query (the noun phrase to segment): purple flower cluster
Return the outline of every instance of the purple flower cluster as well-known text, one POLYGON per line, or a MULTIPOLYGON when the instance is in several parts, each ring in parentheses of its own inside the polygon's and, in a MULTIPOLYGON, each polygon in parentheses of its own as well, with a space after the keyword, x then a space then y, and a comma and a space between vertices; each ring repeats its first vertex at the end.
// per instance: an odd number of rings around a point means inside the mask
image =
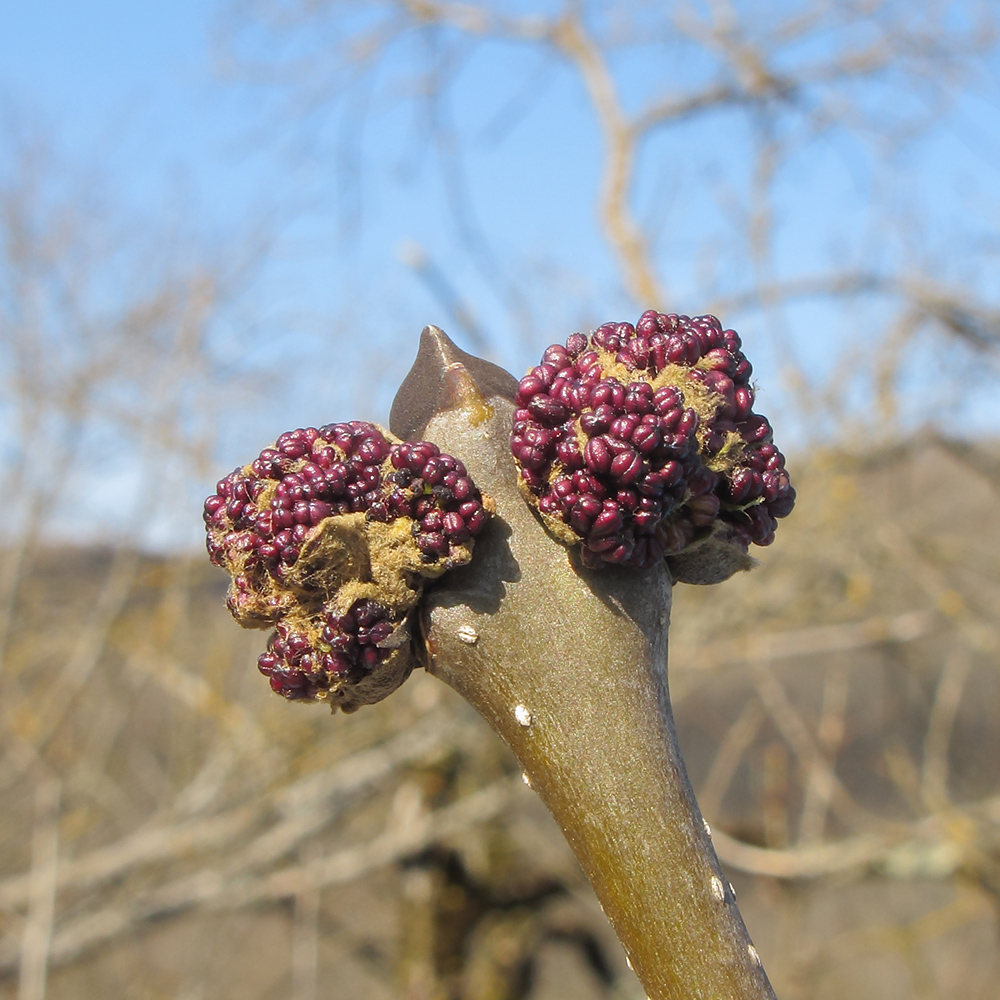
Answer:
POLYGON ((338 684, 355 682, 369 673, 392 654, 392 649, 379 647, 393 634, 397 626, 389 609, 373 600, 357 600, 342 617, 330 611, 296 630, 285 621, 279 621, 266 651, 258 657, 258 669, 269 679, 272 690, 290 700, 315 700, 318 694, 338 684))
POLYGON ((592 567, 607 563, 645 567, 684 549, 696 539, 715 532, 745 550, 751 542, 764 546, 773 541, 776 519, 789 514, 796 498, 766 418, 753 413, 754 392, 749 382, 752 370, 734 330, 725 330, 714 316, 691 317, 645 311, 637 323, 606 323, 588 337, 578 333, 544 351, 542 362, 520 380, 510 444, 525 488, 547 522, 563 536, 569 531, 583 543, 583 561, 592 567))
POLYGON ((378 646, 405 619, 422 590, 417 579, 469 561, 473 538, 486 527, 492 508, 468 475, 463 463, 429 442, 397 442, 372 423, 353 421, 286 432, 251 464, 237 469, 222 480, 203 506, 210 561, 228 570, 233 578, 228 597, 230 610, 241 623, 258 626, 276 622, 277 633, 258 663, 274 690, 292 699, 316 698, 321 692, 359 681, 393 653, 378 646), (381 525, 407 519, 413 548, 395 569, 381 571, 405 575, 404 598, 390 588, 382 604, 380 585, 367 581, 376 599, 355 600, 347 614, 337 615, 338 595, 297 570, 305 545, 322 539, 331 518, 363 514, 358 530, 359 545, 367 546, 368 533, 381 525))
MULTIPOLYGON (((391 444, 374 424, 358 421, 296 430, 281 435, 273 447, 264 449, 251 465, 237 469, 218 483, 216 493, 205 500, 204 515, 208 531, 207 546, 211 561, 220 566, 239 565, 250 580, 264 570, 279 583, 287 577, 313 530, 328 517, 363 511, 369 521, 390 522, 404 516, 413 520, 412 531, 423 561, 432 563, 449 556, 454 546, 463 544, 482 530, 488 519, 481 496, 461 462, 428 442, 391 444)), ((237 578, 237 601, 241 584, 237 578)))
POLYGON ((375 503, 367 512, 372 520, 387 521, 406 515, 415 521, 411 530, 424 562, 433 562, 448 555, 453 546, 463 544, 480 533, 490 517, 484 507, 480 492, 469 477, 462 461, 441 452, 437 446, 429 442, 395 444, 391 449, 390 460, 395 471, 387 477, 391 484, 384 499, 375 503))

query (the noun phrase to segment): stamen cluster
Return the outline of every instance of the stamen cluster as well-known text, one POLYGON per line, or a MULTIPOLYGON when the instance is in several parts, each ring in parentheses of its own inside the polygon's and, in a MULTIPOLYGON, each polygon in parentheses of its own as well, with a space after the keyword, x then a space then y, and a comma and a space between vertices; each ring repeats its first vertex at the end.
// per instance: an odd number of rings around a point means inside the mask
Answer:
POLYGON ((379 646, 402 626, 420 594, 424 579, 470 561, 472 542, 487 524, 491 509, 461 463, 429 442, 399 442, 369 422, 353 421, 286 432, 249 464, 224 477, 204 505, 209 559, 233 575, 227 605, 240 623, 259 627, 274 624, 277 632, 258 664, 275 691, 294 699, 322 697, 337 686, 352 685, 389 659, 393 650, 379 646), (337 544, 352 572, 339 576, 327 567, 318 572, 309 556, 326 544, 337 544), (372 540, 382 525, 384 530, 373 553, 372 540))
POLYGON ((264 449, 252 464, 235 470, 217 484, 217 493, 205 500, 204 516, 208 529, 207 547, 212 562, 223 567, 238 554, 245 554, 247 568, 262 567, 278 581, 287 578, 312 530, 328 517, 364 511, 368 519, 385 523, 404 517, 414 520, 412 532, 426 563, 447 557, 453 545, 460 545, 481 531, 487 520, 480 494, 461 463, 429 442, 391 444, 375 424, 355 421, 321 427, 298 429, 281 435, 273 448, 264 449))
POLYGON ((776 520, 792 511, 795 495, 767 419, 753 412, 754 391, 750 384, 751 369, 736 331, 724 330, 715 316, 690 317, 646 311, 636 323, 606 323, 588 337, 578 333, 544 351, 541 363, 519 381, 511 442, 526 494, 552 529, 567 540, 582 541, 584 563, 595 567, 606 563, 646 567, 712 534, 745 550, 751 542, 762 546, 773 542, 776 520))
POLYGON ((289 699, 316 699, 319 693, 343 683, 355 683, 374 670, 392 654, 393 650, 378 645, 391 638, 397 627, 388 608, 373 600, 357 600, 341 617, 330 611, 321 616, 322 629, 317 637, 314 629, 295 630, 287 621, 279 621, 266 651, 258 657, 258 669, 269 678, 271 689, 289 699))

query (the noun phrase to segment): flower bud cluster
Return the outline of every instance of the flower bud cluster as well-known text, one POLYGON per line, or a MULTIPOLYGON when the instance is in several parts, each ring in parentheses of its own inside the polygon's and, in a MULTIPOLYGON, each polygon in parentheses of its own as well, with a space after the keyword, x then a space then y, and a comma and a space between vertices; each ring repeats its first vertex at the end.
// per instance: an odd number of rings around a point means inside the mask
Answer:
POLYGON ((319 619, 320 630, 300 625, 298 630, 285 620, 279 621, 266 651, 258 657, 258 669, 269 679, 272 690, 291 700, 305 699, 316 700, 320 694, 338 685, 356 683, 379 666, 393 653, 393 649, 379 646, 395 634, 397 626, 389 609, 375 601, 362 599, 354 602, 343 616, 327 611, 319 619))
POLYGON ((750 384, 751 369, 735 330, 724 330, 715 316, 690 317, 646 311, 636 323, 606 323, 588 337, 578 333, 544 351, 541 364, 529 371, 519 383, 511 442, 525 492, 553 531, 568 541, 581 541, 586 565, 615 564, 646 567, 712 534, 746 551, 751 542, 764 546, 773 541, 776 519, 790 513, 796 497, 766 418, 753 413, 754 391, 750 384))
POLYGON ((390 657, 378 644, 399 628, 419 598, 424 579, 469 562, 474 537, 487 525, 492 506, 471 480, 462 462, 428 442, 399 442, 372 423, 354 421, 287 432, 249 464, 225 477, 204 504, 209 559, 233 575, 227 605, 240 623, 257 627, 275 624, 278 632, 258 663, 275 690, 292 699, 315 699, 358 681, 390 657), (330 551, 341 554, 333 569, 326 565, 330 551))
POLYGON ((204 515, 208 530, 207 545, 211 561, 221 567, 239 560, 250 569, 260 566, 279 582, 288 576, 309 537, 326 518, 363 511, 368 519, 385 523, 404 517, 412 520, 415 543, 428 563, 443 559, 482 530, 488 518, 480 494, 460 461, 442 453, 432 442, 390 443, 379 428, 367 422, 354 422, 300 429, 281 434, 273 448, 264 449, 252 464, 236 470, 217 484, 217 493, 205 500, 204 515))

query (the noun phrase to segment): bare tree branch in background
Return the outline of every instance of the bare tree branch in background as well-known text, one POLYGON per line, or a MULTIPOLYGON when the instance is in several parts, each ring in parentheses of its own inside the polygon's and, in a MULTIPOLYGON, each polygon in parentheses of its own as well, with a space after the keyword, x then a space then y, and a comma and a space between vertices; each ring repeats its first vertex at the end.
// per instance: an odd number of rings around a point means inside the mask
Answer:
MULTIPOLYGON (((982 220, 968 215, 968 237, 951 234, 915 248, 904 228, 926 212, 919 200, 900 204, 899 153, 947 131, 947 116, 975 94, 995 103, 996 10, 976 0, 919 4, 825 0, 781 3, 597 4, 578 2, 526 5, 418 0, 371 0, 364 4, 263 2, 235 4, 230 22, 231 48, 248 81, 281 80, 286 120, 351 103, 358 78, 376 95, 369 109, 424 96, 436 109, 467 99, 459 69, 530 54, 574 80, 600 141, 600 185, 593 198, 602 237, 617 262, 624 288, 637 307, 686 308, 703 302, 728 316, 759 312, 801 410, 832 396, 811 363, 806 374, 807 343, 791 334, 794 310, 805 298, 824 307, 824 336, 842 341, 855 387, 877 382, 897 393, 921 328, 963 346, 973 358, 995 355, 998 307, 989 279, 968 279, 983 242, 974 235, 982 220), (796 197, 795 172, 825 149, 862 169, 858 224, 842 233, 837 219, 821 212, 812 231, 796 197), (713 184, 725 183, 729 208, 706 204, 700 220, 679 204, 671 215, 642 209, 651 177, 674 176, 700 204, 713 184), (850 248, 831 257, 827 271, 810 272, 781 245, 808 240, 818 249, 831 237, 850 248), (707 254, 713 273, 706 289, 691 284, 690 262, 707 254), (849 304, 861 315, 860 331, 848 336, 835 318, 849 304), (873 347, 892 328, 907 329, 906 343, 891 344, 882 359, 873 347)), ((493 261, 500 234, 478 224, 474 235, 462 220, 479 211, 467 184, 442 169, 446 192, 464 191, 455 215, 463 246, 493 261)), ((431 142, 446 117, 447 144, 458 155, 477 150, 478 116, 431 112, 422 121, 431 142)), ((525 311, 542 307, 537 300, 512 307, 510 294, 498 294, 511 308, 513 330, 526 329, 525 311)), ((555 147, 543 154, 565 160, 568 175, 578 150, 555 147)), ((542 96, 517 102, 521 115, 534 108, 551 113, 542 96)), ((518 89, 519 79, 495 81, 498 95, 518 89)), ((496 274, 511 267, 510 258, 486 269, 496 274)), ((364 162, 363 139, 357 139, 353 155, 364 162)), ((842 365, 827 377, 842 384, 842 365)))

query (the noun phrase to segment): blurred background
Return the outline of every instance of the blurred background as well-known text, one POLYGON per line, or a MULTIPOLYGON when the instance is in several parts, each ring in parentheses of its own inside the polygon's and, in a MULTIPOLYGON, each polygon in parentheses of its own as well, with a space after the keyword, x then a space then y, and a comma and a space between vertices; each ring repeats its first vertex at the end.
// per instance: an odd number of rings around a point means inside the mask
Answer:
POLYGON ((1000 11, 990 0, 477 0, 178 0, 166 5, 41 0, 0 6, 0 998, 536 1000, 644 997, 560 835, 486 725, 435 679, 417 674, 390 700, 345 718, 282 703, 254 669, 265 636, 239 631, 224 608, 225 577, 203 557, 200 505, 218 479, 287 429, 358 417, 383 422, 426 322, 520 375, 549 344, 610 319, 634 321, 645 308, 716 315, 739 330, 800 499, 755 572, 715 588, 676 588, 670 683, 689 771, 763 962, 783 1000, 996 998, 1000 976, 1000 177, 1000 11))

